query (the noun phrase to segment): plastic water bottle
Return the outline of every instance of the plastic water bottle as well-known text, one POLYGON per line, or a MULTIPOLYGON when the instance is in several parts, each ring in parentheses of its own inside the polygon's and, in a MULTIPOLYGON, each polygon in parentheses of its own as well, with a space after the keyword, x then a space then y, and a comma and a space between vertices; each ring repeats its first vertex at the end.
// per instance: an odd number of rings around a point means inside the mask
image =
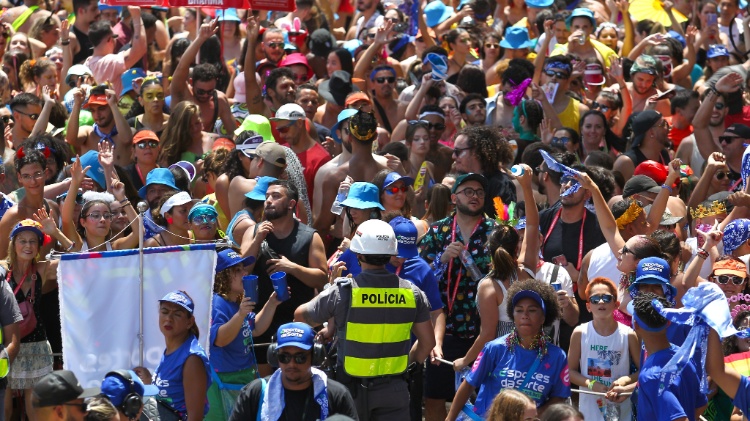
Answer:
POLYGON ((519 165, 513 165, 511 169, 511 174, 517 177, 522 176, 525 172, 525 170, 523 166, 519 165))
POLYGON ((619 409, 618 405, 611 401, 607 400, 604 417, 605 421, 619 421, 619 409))
POLYGON ((345 184, 339 187, 337 195, 335 200, 331 208, 331 212, 337 215, 341 215, 343 208, 340 204, 347 198, 350 186, 351 185, 345 184))
POLYGON ((465 249, 463 249, 460 255, 460 259, 462 263, 474 281, 480 281, 484 276, 481 272, 476 264, 473 259, 470 253, 465 249))

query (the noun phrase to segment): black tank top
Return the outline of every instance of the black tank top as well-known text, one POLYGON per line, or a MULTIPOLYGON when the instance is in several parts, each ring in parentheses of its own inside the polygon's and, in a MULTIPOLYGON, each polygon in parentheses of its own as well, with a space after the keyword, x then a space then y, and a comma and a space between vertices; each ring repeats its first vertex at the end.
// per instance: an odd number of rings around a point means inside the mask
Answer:
MULTIPOLYGON (((622 154, 628 156, 632 161, 635 168, 641 163, 649 159, 642 153, 640 149, 636 148, 632 148, 622 154)), ((660 153, 660 163, 665 165, 670 162, 669 155, 667 151, 663 149, 660 153)))
POLYGON ((74 56, 73 60, 73 64, 82 64, 88 57, 92 56, 93 52, 93 46, 87 34, 80 31, 75 25, 72 26, 72 30, 76 37, 80 47, 80 51, 74 56))

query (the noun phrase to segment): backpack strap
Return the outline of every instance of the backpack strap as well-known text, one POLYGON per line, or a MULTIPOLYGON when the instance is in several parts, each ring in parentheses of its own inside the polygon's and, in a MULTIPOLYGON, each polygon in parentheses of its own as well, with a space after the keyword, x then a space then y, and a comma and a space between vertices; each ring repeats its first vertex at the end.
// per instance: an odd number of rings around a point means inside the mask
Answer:
POLYGON ((258 408, 256 417, 256 421, 261 421, 261 415, 263 402, 264 402, 266 398, 267 388, 267 384, 266 380, 262 377, 260 378, 261 382, 261 393, 258 405, 258 408))

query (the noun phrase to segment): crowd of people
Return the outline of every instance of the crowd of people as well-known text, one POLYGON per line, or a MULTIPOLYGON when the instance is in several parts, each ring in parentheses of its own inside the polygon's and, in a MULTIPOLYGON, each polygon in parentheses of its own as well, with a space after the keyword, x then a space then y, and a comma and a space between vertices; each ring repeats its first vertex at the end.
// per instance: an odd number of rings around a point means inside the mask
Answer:
POLYGON ((631 5, 628 0, 334 0, 296 0, 290 12, 207 8, 114 6, 91 1, 6 0, 0 19, 0 158, 0 385, 1 419, 56 420, 162 419, 167 420, 308 420, 332 418, 447 421, 468 417, 498 420, 742 420, 750 407, 750 222, 750 49, 750 13, 735 0, 667 0, 631 5), (211 302, 194 301, 189 288, 170 292, 157 303, 165 349, 158 367, 111 367, 98 390, 83 390, 73 372, 61 370, 63 358, 56 254, 138 249, 142 236, 144 248, 216 243, 217 261, 211 302), (193 312, 210 307, 207 349, 203 348, 193 312))

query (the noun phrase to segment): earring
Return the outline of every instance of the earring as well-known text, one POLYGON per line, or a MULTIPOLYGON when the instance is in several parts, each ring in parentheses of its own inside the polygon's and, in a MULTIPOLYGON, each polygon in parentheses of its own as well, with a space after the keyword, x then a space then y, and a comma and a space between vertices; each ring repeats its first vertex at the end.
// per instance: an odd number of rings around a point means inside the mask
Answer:
POLYGON ((173 223, 173 218, 171 217, 167 217, 166 220, 167 224, 170 225, 173 223))

